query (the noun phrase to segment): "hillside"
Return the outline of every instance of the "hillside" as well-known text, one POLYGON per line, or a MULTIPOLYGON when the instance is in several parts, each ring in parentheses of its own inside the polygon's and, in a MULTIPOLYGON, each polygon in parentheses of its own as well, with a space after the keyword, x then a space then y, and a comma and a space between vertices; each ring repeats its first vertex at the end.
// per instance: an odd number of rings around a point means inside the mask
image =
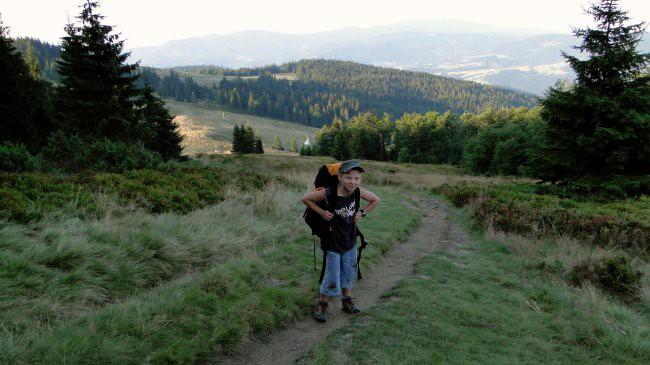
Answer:
MULTIPOLYGON (((167 42, 159 46, 134 49, 133 59, 141 59, 144 65, 158 67, 172 67, 191 64, 212 64, 235 68, 242 67, 259 67, 267 64, 289 62, 300 59, 329 58, 387 67, 418 71, 513 88, 541 95, 559 79, 571 79, 574 75, 561 56, 561 51, 574 52, 572 48, 578 42, 572 35, 510 28, 497 28, 482 24, 473 24, 449 20, 431 19, 367 28, 346 28, 332 31, 309 34, 286 34, 261 31, 245 31, 227 34, 216 34, 167 42)), ((650 51, 650 38, 647 33, 639 48, 645 52, 650 51)))
POLYGON ((423 73, 371 66, 350 62, 331 60, 304 60, 285 64, 232 70, 209 66, 199 66, 183 67, 169 71, 143 68, 143 81, 148 82, 163 96, 182 101, 209 100, 236 110, 241 110, 253 114, 286 120, 317 127, 330 123, 336 118, 347 120, 361 113, 372 112, 378 115, 389 114, 394 118, 405 113, 435 111, 442 113, 449 111, 454 113, 477 112, 490 108, 497 109, 522 106, 530 107, 536 105, 536 98, 529 94, 423 73), (211 86, 203 86, 195 80, 212 80, 211 86))
POLYGON ((244 114, 236 114, 224 109, 193 103, 186 103, 167 100, 165 105, 175 117, 175 122, 179 124, 179 132, 184 137, 182 142, 183 153, 187 155, 221 153, 227 153, 231 151, 233 128, 235 124, 250 126, 262 138, 266 153, 279 153, 271 148, 277 135, 288 152, 292 138, 296 139, 298 146, 302 145, 307 138, 313 142, 314 136, 319 129, 279 120, 244 114))

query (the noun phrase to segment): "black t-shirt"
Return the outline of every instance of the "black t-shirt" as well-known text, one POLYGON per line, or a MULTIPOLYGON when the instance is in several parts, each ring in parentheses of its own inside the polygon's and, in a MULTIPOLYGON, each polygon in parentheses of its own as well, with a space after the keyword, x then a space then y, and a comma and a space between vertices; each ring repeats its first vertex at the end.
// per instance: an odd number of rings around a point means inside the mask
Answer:
MULTIPOLYGON (((353 193, 347 196, 339 196, 335 193, 330 195, 336 195, 333 212, 334 212, 334 217, 332 221, 332 225, 331 238, 328 243, 327 250, 340 253, 344 253, 355 247, 356 242, 356 224, 354 221, 354 217, 356 213, 355 208, 355 194, 353 193)), ((332 204, 332 202, 327 203, 332 204)))

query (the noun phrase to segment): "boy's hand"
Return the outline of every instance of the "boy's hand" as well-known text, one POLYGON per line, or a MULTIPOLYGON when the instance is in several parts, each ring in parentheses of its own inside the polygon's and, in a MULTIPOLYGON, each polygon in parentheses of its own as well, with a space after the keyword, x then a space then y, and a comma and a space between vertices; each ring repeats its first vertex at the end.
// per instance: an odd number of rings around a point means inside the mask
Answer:
POLYGON ((362 217, 362 213, 361 212, 357 212, 354 217, 354 222, 356 223, 360 222, 360 221, 362 217))
POLYGON ((323 211, 325 212, 321 215, 323 219, 327 221, 331 221, 333 219, 334 215, 329 211, 323 211))

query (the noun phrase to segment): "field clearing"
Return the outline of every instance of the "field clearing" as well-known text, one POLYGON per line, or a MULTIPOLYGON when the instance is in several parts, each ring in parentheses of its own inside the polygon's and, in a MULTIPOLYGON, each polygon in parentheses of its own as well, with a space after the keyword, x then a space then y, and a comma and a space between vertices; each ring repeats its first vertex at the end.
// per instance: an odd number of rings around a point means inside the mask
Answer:
POLYGON ((230 153, 233 129, 235 124, 251 126, 262 139, 266 153, 290 154, 288 152, 277 151, 270 148, 276 135, 280 138, 284 147, 288 151, 292 137, 296 138, 299 148, 308 137, 313 143, 315 134, 319 129, 298 124, 274 119, 250 115, 233 113, 217 106, 211 106, 166 100, 166 105, 173 115, 176 115, 175 121, 179 124, 181 133, 184 137, 183 145, 183 154, 194 155, 198 153, 207 154, 220 153, 218 154, 230 153))

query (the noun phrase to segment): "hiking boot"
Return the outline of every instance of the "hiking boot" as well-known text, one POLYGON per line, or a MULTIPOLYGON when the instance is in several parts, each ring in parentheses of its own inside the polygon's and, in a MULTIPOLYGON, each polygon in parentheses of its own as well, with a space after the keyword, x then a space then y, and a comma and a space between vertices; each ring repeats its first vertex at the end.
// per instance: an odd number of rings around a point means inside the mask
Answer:
POLYGON ((328 302, 324 301, 319 301, 317 305, 315 307, 312 315, 314 319, 318 321, 319 322, 326 322, 327 320, 327 314, 328 302))
POLYGON ((360 309, 356 306, 352 300, 352 297, 344 297, 346 296, 342 297, 342 310, 348 313, 352 314, 359 313, 360 309))

